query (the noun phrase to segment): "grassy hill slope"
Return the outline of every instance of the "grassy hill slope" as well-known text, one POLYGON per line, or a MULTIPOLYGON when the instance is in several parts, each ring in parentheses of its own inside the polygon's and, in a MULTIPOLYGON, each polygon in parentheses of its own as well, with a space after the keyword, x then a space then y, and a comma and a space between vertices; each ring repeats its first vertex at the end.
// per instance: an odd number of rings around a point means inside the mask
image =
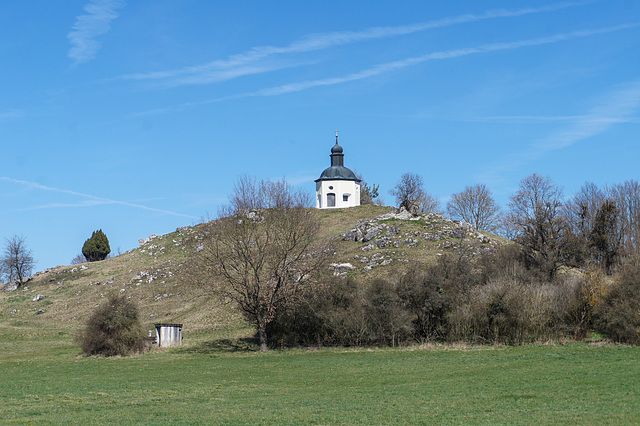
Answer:
MULTIPOLYGON (((233 307, 213 299, 181 278, 187 260, 198 246, 200 226, 182 228, 170 234, 147 239, 138 248, 105 261, 52 268, 35 275, 24 288, 10 292, 0 291, 0 376, 6 378, 0 388, 0 418, 5 423, 61 422, 84 423, 262 423, 267 424, 312 423, 328 424, 447 423, 537 424, 541 423, 602 424, 634 424, 639 422, 638 347, 584 342, 553 345, 518 346, 416 345, 400 348, 335 348, 257 352, 254 346, 237 346, 254 332, 233 307), (183 322, 184 346, 126 357, 81 357, 73 336, 110 292, 122 293, 138 303, 144 323, 151 327, 154 322, 183 322)), ((364 282, 377 277, 392 277, 412 262, 428 263, 447 252, 462 255, 490 251, 506 241, 434 215, 408 220, 390 214, 392 209, 373 205, 343 210, 311 211, 321 223, 320 238, 340 237, 333 261, 338 274, 352 275, 364 282)))
MULTIPOLYGON (((195 341, 204 338, 233 338, 250 335, 252 330, 235 309, 187 283, 183 278, 185 263, 198 244, 199 226, 179 228, 176 232, 148 238, 136 249, 103 261, 51 268, 36 274, 23 288, 10 292, 0 291, 0 340, 5 341, 18 336, 42 337, 71 336, 81 329, 92 312, 113 292, 126 295, 137 302, 143 323, 151 329, 156 322, 184 323, 184 335, 195 341)), ((479 233, 463 223, 454 222, 437 215, 427 215, 405 221, 392 216, 393 208, 368 205, 347 209, 322 210, 310 209, 320 222, 319 238, 339 238, 333 262, 337 266, 336 273, 353 275, 365 281, 375 277, 394 277, 411 262, 429 263, 445 252, 463 249, 475 252, 490 250, 505 242, 497 237, 479 233), (363 236, 356 241, 345 241, 341 236, 357 227, 363 236)))

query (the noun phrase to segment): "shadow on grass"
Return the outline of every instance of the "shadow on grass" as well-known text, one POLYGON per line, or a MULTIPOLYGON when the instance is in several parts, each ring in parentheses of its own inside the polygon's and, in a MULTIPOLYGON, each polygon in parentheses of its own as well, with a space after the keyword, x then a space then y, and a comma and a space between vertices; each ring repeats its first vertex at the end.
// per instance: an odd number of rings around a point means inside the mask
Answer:
POLYGON ((180 348, 180 352, 189 353, 222 353, 245 352, 258 352, 258 340, 254 338, 242 338, 240 339, 220 339, 212 341, 203 342, 197 345, 180 348))

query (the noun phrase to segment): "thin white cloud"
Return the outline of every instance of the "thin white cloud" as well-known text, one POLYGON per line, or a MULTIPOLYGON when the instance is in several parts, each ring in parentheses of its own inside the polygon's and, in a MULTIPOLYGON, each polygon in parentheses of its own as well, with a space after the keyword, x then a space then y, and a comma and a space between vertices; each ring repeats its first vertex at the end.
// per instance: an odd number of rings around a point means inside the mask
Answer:
POLYGON ((4 112, 0 112, 0 122, 21 117, 24 115, 22 111, 18 110, 9 110, 4 112))
MULTIPOLYGON (((556 122, 567 122, 574 123, 583 120, 593 120, 593 117, 586 115, 547 116, 541 115, 516 115, 512 116, 504 115, 499 116, 491 116, 475 118, 443 117, 443 119, 468 122, 506 123, 534 124, 556 122)), ((629 117, 622 119, 618 117, 614 118, 610 117, 600 117, 597 119, 603 122, 620 123, 633 123, 640 124, 640 117, 629 117)))
MULTIPOLYGON (((286 179, 288 183, 295 186, 303 184, 307 184, 313 181, 319 177, 316 175, 297 175, 295 176, 291 176, 286 179)), ((272 180, 276 180, 280 178, 273 177, 272 180)))
POLYGON ((145 80, 165 80, 164 85, 175 86, 189 84, 202 84, 223 81, 247 75, 266 72, 297 65, 294 63, 275 65, 246 66, 247 65, 274 55, 279 55, 303 53, 364 41, 406 35, 433 29, 491 19, 515 17, 538 13, 549 12, 575 6, 585 5, 594 1, 570 1, 537 8, 532 7, 516 9, 504 9, 490 10, 480 14, 468 14, 415 24, 391 27, 374 27, 359 31, 348 31, 313 34, 297 40, 286 46, 261 46, 252 48, 246 52, 234 55, 226 59, 212 61, 206 64, 173 70, 123 75, 122 79, 145 80))
POLYGON ((39 184, 39 183, 21 180, 0 176, 0 181, 3 181, 26 186, 33 189, 51 192, 66 194, 76 196, 84 199, 77 203, 52 203, 29 208, 26 210, 68 207, 90 207, 100 205, 120 205, 174 216, 185 217, 193 219, 197 219, 196 217, 171 211, 153 208, 139 204, 99 197, 70 190, 52 187, 39 184))
POLYGON ((185 85, 208 84, 231 80, 239 77, 264 73, 284 69, 291 68, 305 64, 300 62, 287 61, 286 63, 261 64, 251 65, 247 64, 229 69, 225 69, 208 72, 198 73, 168 80, 162 83, 164 86, 173 87, 185 85))
POLYGON ((517 41, 487 44, 476 47, 434 52, 419 56, 382 64, 354 73, 343 76, 291 83, 247 93, 236 94, 204 101, 187 103, 174 107, 155 109, 134 114, 134 116, 142 116, 172 112, 192 107, 242 98, 253 97, 275 96, 323 86, 328 86, 361 80, 430 61, 458 58, 471 55, 486 54, 498 51, 513 50, 522 48, 552 44, 573 39, 614 32, 636 27, 640 25, 635 23, 589 30, 581 30, 544 37, 517 41))
POLYGON ((513 152, 505 156, 497 163, 492 164, 488 170, 482 173, 479 177, 482 181, 497 183, 503 182, 502 173, 520 169, 524 166, 537 160, 551 152, 566 148, 606 132, 615 125, 622 124, 640 124, 639 116, 640 112, 640 80, 625 84, 614 89, 609 93, 599 99, 593 107, 584 115, 578 115, 562 128, 541 139, 535 140, 522 150, 513 152))
POLYGON ((637 123, 640 104, 640 81, 635 81, 615 90, 609 94, 595 107, 590 110, 586 115, 579 118, 569 127, 535 144, 535 148, 544 153, 553 150, 565 148, 581 141, 605 132, 614 125, 625 123, 637 123))
MULTIPOLYGON (((458 119, 458 121, 487 122, 512 123, 520 123, 524 124, 531 123, 535 124, 547 122, 569 122, 573 123, 585 119, 593 119, 588 116, 582 116, 578 115, 574 116, 543 116, 535 115, 533 116, 499 116, 476 118, 468 120, 464 120, 458 119)), ((640 124, 640 117, 629 117, 624 119, 603 117, 599 120, 605 121, 609 121, 617 123, 633 123, 640 124)))
POLYGON ((78 16, 72 30, 67 36, 72 46, 68 53, 68 57, 73 61, 74 65, 82 64, 94 59, 101 45, 95 38, 108 32, 111 27, 111 23, 118 15, 117 10, 125 6, 125 2, 121 0, 92 0, 83 8, 88 14, 78 16))
POLYGON ((494 116, 475 118, 467 121, 480 122, 489 122, 512 123, 538 123, 543 122, 574 121, 585 116, 552 116, 530 115, 519 115, 517 116, 494 116))
POLYGON ((487 44, 477 47, 435 52, 420 56, 383 64, 345 76, 288 84, 258 91, 250 95, 269 96, 299 91, 319 86, 325 86, 359 80, 375 76, 433 60, 451 59, 476 54, 484 54, 498 51, 511 50, 528 47, 551 44, 572 39, 619 31, 630 28, 636 27, 640 24, 625 24, 617 26, 590 30, 582 30, 554 35, 546 37, 517 41, 487 44))

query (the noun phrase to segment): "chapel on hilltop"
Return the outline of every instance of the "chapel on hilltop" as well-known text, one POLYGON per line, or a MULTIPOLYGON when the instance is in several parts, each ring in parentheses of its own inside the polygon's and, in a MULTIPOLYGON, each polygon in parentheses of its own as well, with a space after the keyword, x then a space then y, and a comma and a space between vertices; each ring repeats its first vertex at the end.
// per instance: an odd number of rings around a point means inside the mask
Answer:
POLYGON ((331 151, 331 166, 325 169, 316 181, 316 207, 320 209, 353 207, 360 205, 360 184, 361 180, 356 177, 353 171, 344 166, 344 158, 343 149, 338 143, 338 133, 336 130, 336 142, 331 151))

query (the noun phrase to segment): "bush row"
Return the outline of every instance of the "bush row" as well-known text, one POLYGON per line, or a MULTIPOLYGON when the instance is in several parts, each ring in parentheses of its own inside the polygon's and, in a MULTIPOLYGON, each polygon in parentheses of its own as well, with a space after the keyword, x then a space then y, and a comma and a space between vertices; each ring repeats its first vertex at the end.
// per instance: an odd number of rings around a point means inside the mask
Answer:
POLYGON ((517 246, 501 248, 497 254, 473 260, 462 254, 441 256, 435 265, 423 267, 415 265, 394 281, 379 279, 366 283, 351 279, 329 278, 318 284, 304 288, 293 300, 289 300, 269 326, 270 344, 274 346, 322 346, 403 345, 418 342, 459 342, 519 345, 539 341, 554 341, 584 338, 590 330, 596 330, 615 341, 636 344, 640 344, 640 267, 633 263, 628 264, 613 281, 597 268, 590 268, 583 272, 560 274, 550 282, 546 272, 532 269, 517 246))

